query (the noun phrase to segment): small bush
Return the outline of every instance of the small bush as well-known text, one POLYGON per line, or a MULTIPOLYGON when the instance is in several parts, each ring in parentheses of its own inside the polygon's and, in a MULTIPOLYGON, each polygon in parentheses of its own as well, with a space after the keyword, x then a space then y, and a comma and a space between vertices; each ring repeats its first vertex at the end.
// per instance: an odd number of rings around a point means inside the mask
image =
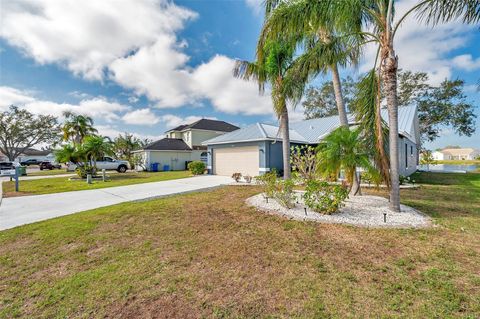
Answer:
POLYGON ((315 211, 316 212, 327 214, 331 214, 337 212, 339 208, 343 206, 345 200, 348 196, 348 190, 346 187, 339 185, 331 185, 326 182, 322 182, 313 180, 307 182, 305 194, 303 196, 306 206, 315 211))
POLYGON ((252 179, 252 176, 248 175, 246 175, 243 177, 244 179, 247 183, 251 183, 252 179))
POLYGON ((206 168, 205 163, 204 163, 201 161, 193 161, 189 163, 187 167, 193 175, 200 175, 204 174, 206 168))
POLYGON ((293 191, 294 185, 294 184, 293 180, 289 179, 285 180, 277 180, 276 182, 275 189, 273 193, 273 198, 275 198, 280 205, 284 207, 289 209, 294 207, 295 205, 295 199, 296 199, 293 191))
POLYGON ((261 185, 263 189, 263 191, 267 197, 273 197, 276 185, 277 177, 277 173, 274 169, 272 171, 256 177, 256 180, 257 184, 261 185))
POLYGON ((86 178, 88 174, 90 174, 93 176, 91 177, 96 176, 96 168, 87 164, 86 165, 78 166, 77 167, 75 170, 76 174, 81 178, 86 178))
POLYGON ((234 181, 238 183, 240 180, 242 176, 242 174, 240 173, 233 173, 232 175, 232 179, 236 180, 234 181))

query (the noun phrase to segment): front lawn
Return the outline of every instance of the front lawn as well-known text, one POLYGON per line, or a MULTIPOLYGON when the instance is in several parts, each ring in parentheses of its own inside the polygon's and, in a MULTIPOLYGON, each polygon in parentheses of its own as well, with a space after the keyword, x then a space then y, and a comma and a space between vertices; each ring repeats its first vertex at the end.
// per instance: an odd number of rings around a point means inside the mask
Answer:
POLYGON ((4 197, 45 194, 82 190, 105 188, 110 187, 153 182, 169 180, 190 177, 191 173, 188 171, 172 171, 168 172, 140 172, 118 173, 107 174, 109 177, 105 183, 101 179, 97 179, 91 184, 87 184, 85 180, 69 180, 69 177, 48 178, 32 180, 24 180, 20 181, 20 192, 16 193, 14 181, 8 181, 3 183, 3 193, 4 197))
POLYGON ((434 162, 437 164, 443 164, 460 165, 480 165, 480 160, 438 160, 434 162))
POLYGON ((31 172, 27 172, 27 176, 41 176, 60 175, 71 174, 75 175, 75 172, 69 172, 64 169, 55 169, 51 170, 42 170, 31 172))
POLYGON ((402 202, 420 209, 434 218, 437 227, 419 230, 373 229, 295 221, 259 212, 243 204, 246 198, 260 192, 258 187, 227 186, 208 192, 201 192, 138 203, 127 203, 80 213, 0 232, 0 317, 53 318, 149 318, 153 317, 186 318, 277 318, 480 318, 480 174, 445 174, 423 173, 414 178, 425 184, 418 189, 402 190, 402 202))

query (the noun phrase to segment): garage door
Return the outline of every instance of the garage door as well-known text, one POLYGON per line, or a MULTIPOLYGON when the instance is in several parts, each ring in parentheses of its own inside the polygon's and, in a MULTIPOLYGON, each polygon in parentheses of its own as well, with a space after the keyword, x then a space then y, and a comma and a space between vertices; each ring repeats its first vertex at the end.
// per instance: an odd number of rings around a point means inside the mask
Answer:
POLYGON ((214 174, 219 175, 230 176, 234 173, 238 172, 244 175, 256 176, 259 175, 259 151, 258 146, 250 146, 246 147, 236 147, 220 149, 213 149, 213 158, 214 174))

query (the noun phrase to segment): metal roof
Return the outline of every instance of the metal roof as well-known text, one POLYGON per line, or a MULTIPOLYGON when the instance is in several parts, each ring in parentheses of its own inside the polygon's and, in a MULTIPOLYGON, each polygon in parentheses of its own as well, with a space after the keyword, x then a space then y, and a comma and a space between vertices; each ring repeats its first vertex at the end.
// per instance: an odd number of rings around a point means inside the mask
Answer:
MULTIPOLYGON (((291 142, 295 142, 307 144, 316 144, 326 135, 341 125, 338 116, 331 116, 329 117, 307 120, 290 124, 290 138, 291 142)), ((279 126, 275 125, 260 123, 256 123, 243 128, 214 138, 201 143, 204 145, 222 144, 244 142, 264 140, 281 140, 281 136, 278 133, 279 126)), ((399 119, 399 132, 410 139, 415 143, 415 124, 417 107, 413 105, 399 107, 398 117, 399 119)), ((381 115, 388 125, 388 110, 382 108, 381 115)), ((348 114, 348 120, 351 125, 355 124, 353 115, 348 114)))

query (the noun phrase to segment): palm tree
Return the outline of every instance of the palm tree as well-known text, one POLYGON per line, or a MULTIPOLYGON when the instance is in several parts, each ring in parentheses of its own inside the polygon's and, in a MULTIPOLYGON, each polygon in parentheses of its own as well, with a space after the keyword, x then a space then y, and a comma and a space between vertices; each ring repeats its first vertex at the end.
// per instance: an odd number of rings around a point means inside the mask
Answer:
POLYGON ((418 16, 430 24, 434 25, 458 19, 467 24, 478 24, 480 21, 480 1, 476 0, 431 0, 427 1, 424 1, 418 10, 418 16))
POLYGON ((82 149, 88 158, 90 162, 91 167, 96 168, 96 163, 97 159, 104 156, 113 154, 113 145, 109 138, 101 136, 89 135, 91 136, 86 136, 82 145, 82 149))
MULTIPOLYGON (((328 1, 308 0, 285 1, 281 0, 266 0, 266 19, 260 37, 258 46, 272 39, 276 40, 288 37, 295 45, 302 44, 302 54, 297 59, 297 66, 304 77, 312 78, 330 71, 332 75, 332 80, 339 117, 340 125, 348 127, 347 113, 343 97, 338 66, 354 65, 358 62, 361 46, 357 44, 363 40, 358 32, 349 32, 349 36, 340 35, 339 30, 346 29, 334 17, 334 13, 329 10, 328 1)), ((343 25, 347 25, 349 29, 358 24, 342 21, 343 25)))
POLYGON ((119 158, 124 159, 128 161, 131 169, 135 169, 135 163, 134 159, 133 152, 134 151, 142 147, 142 141, 136 137, 131 134, 126 133, 123 135, 119 135, 114 141, 114 150, 116 154, 119 158))
POLYGON ((62 129, 64 142, 70 140, 75 144, 81 144, 86 136, 95 134, 98 132, 93 126, 93 119, 90 117, 85 115, 81 115, 68 111, 64 112, 65 121, 62 129))
POLYGON ((360 129, 349 130, 347 127, 341 126, 324 138, 317 148, 317 156, 318 160, 317 169, 326 176, 338 175, 340 170, 344 170, 346 179, 349 185, 351 195, 361 195, 360 184, 355 182, 356 178, 356 171, 357 167, 361 167, 371 172, 375 172, 368 155, 367 148, 362 138, 360 129))
POLYGON ((241 61, 236 62, 233 76, 247 80, 254 80, 258 82, 260 93, 263 93, 266 84, 271 85, 271 94, 274 111, 280 122, 279 132, 282 137, 282 144, 284 175, 284 179, 290 179, 290 149, 289 126, 288 110, 287 105, 289 103, 296 105, 302 97, 305 82, 295 74, 294 62, 293 55, 295 51, 295 47, 290 46, 287 42, 275 41, 269 41, 261 47, 257 47, 257 59, 255 62, 241 61))

